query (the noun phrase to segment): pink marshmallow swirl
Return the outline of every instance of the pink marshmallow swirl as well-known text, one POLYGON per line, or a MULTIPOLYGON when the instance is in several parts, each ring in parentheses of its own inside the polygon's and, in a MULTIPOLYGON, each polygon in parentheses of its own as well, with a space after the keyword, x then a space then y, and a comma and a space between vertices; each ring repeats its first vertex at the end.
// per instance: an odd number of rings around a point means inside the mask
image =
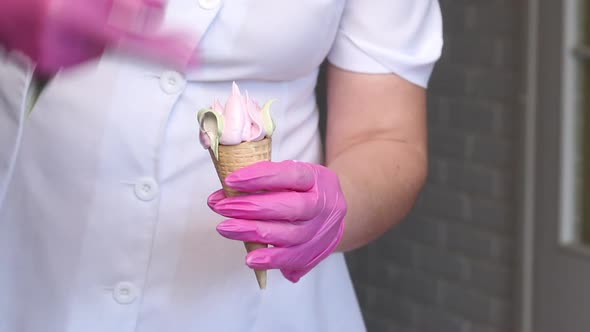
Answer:
POLYGON ((271 136, 274 129, 274 124, 270 116, 269 111, 270 105, 274 100, 269 101, 262 108, 255 100, 250 98, 247 92, 245 96, 242 95, 237 84, 233 81, 232 88, 232 93, 226 102, 225 107, 220 104, 218 100, 214 102, 212 108, 205 110, 216 115, 216 126, 208 125, 204 124, 206 116, 200 122, 200 142, 206 150, 211 146, 211 140, 216 141, 222 145, 235 145, 245 142, 258 141, 271 136), (209 130, 213 128, 216 130, 209 130))

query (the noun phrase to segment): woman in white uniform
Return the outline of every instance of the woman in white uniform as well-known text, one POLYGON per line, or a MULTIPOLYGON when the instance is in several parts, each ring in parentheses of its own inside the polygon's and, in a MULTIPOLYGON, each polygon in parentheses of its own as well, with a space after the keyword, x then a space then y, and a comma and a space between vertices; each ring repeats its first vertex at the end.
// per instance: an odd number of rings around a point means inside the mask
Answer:
MULTIPOLYGON (((425 88, 442 46, 440 9, 436 0, 310 0, 292 1, 260 0, 169 0, 159 31, 179 31, 194 38, 181 53, 186 64, 186 51, 198 46, 199 66, 182 69, 170 62, 151 60, 166 58, 156 47, 130 47, 141 52, 118 52, 120 39, 102 39, 94 53, 60 63, 60 49, 51 61, 8 41, 4 26, 4 50, 0 54, 0 332, 42 332, 283 331, 361 331, 365 330, 342 253, 368 243, 406 216, 424 182, 427 166, 425 88), (273 165, 257 170, 262 173, 275 167, 294 176, 282 176, 278 191, 300 191, 302 175, 278 162, 292 159, 323 174, 312 181, 338 216, 307 215, 322 227, 291 227, 298 222, 259 220, 241 209, 215 213, 220 185, 207 152, 199 145, 196 111, 216 99, 227 100, 233 80, 260 101, 277 98, 272 110, 277 126, 273 139, 273 165), (257 263, 246 260, 241 235, 216 230, 222 220, 241 216, 241 222, 272 223, 267 243, 314 242, 311 246, 283 245, 279 257, 259 255, 258 263, 270 269, 267 290, 259 290, 250 267, 257 263), (327 70, 328 119, 325 158, 322 154, 314 92, 319 66, 327 58, 330 63, 327 70), (53 69, 62 66, 35 99, 35 69, 53 69), (324 221, 343 231, 321 234, 324 221), (342 194, 346 203, 333 203, 342 194)), ((279 194, 272 199, 294 217, 308 211, 301 201, 281 201, 279 194)), ((24 30, 16 15, 9 36, 24 30)), ((135 44, 146 42, 137 32, 135 44)))

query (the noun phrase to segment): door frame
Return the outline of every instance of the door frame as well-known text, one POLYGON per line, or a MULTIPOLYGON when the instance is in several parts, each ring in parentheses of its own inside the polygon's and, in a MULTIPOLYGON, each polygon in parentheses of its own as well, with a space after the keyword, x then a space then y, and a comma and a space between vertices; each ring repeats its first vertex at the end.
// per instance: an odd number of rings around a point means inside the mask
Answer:
MULTIPOLYGON (((526 0, 527 11, 526 26, 526 49, 524 61, 526 65, 525 98, 525 110, 522 123, 523 137, 520 147, 524 159, 521 168, 521 202, 520 217, 522 221, 520 232, 520 267, 517 284, 519 310, 517 323, 519 332, 534 332, 535 290, 535 263, 536 257, 535 240, 538 230, 535 224, 544 218, 569 219, 572 209, 565 206, 572 200, 568 191, 563 191, 563 182, 567 187, 572 181, 571 175, 564 173, 563 156, 568 163, 573 152, 563 148, 562 141, 570 139, 563 136, 563 125, 572 120, 562 116, 564 110, 571 113, 574 108, 570 94, 572 90, 571 82, 565 82, 564 78, 571 77, 573 68, 566 54, 575 40, 570 40, 575 35, 568 31, 570 25, 565 20, 574 0, 557 1, 553 0, 526 0)), ((571 236, 568 231, 561 228, 556 230, 561 241, 571 236)))
POLYGON ((535 204, 536 154, 537 144, 536 140, 537 120, 537 81, 539 10, 539 0, 527 0, 525 4, 527 15, 525 23, 525 32, 526 50, 522 61, 526 64, 525 97, 524 114, 521 127, 523 134, 520 148, 523 159, 520 170, 521 174, 521 207, 519 215, 521 221, 520 234, 520 269, 517 274, 516 290, 520 290, 517 295, 517 305, 518 311, 516 323, 518 332, 533 332, 534 286, 534 266, 535 204))

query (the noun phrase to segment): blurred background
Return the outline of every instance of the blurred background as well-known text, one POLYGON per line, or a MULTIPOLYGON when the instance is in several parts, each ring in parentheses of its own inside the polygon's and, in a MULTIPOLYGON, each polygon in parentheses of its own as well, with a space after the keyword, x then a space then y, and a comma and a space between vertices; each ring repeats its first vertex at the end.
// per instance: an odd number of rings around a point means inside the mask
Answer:
POLYGON ((590 332, 590 285, 590 256, 586 244, 590 243, 590 175, 590 145, 584 143, 590 139, 587 95, 590 51, 590 11, 585 0, 440 0, 444 18, 445 42, 443 55, 434 72, 429 88, 430 164, 429 181, 411 215, 395 229, 373 244, 349 254, 347 258, 369 331, 416 332, 590 332))

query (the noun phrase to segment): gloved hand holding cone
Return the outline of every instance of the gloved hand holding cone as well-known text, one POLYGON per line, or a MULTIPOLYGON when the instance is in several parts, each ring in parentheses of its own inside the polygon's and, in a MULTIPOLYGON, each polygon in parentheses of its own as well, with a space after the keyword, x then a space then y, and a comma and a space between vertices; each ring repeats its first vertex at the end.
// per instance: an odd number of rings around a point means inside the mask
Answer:
MULTIPOLYGON (((216 100, 212 108, 204 109, 198 112, 198 120, 200 127, 200 136, 201 144, 209 151, 224 192, 227 197, 238 196, 244 194, 227 186, 225 179, 232 172, 260 161, 271 161, 272 141, 271 137, 275 127, 274 123, 270 115, 270 107, 272 100, 260 107, 257 102, 248 96, 242 97, 237 84, 233 82, 232 93, 224 108, 216 100)), ((266 270, 255 270, 256 277, 260 288, 265 289, 267 280, 266 270)), ((247 252, 262 248, 267 248, 267 244, 248 242, 244 242, 247 252)))

